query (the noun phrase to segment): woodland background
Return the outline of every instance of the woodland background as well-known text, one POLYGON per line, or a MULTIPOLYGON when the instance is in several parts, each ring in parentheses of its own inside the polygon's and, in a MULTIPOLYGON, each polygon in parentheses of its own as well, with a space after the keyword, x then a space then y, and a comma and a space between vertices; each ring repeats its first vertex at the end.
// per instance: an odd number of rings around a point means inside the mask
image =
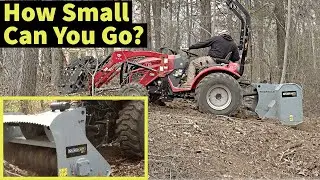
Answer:
MULTIPOLYGON (((246 65, 244 78, 256 83, 265 80, 272 83, 279 83, 284 61, 286 58, 287 64, 285 73, 285 82, 292 82, 300 84, 304 90, 305 114, 314 115, 320 112, 318 105, 320 98, 318 91, 319 76, 320 40, 320 1, 316 0, 307 1, 303 0, 255 0, 239 0, 249 11, 252 18, 252 40, 246 65), (288 15, 290 15, 290 26, 288 26, 288 15), (286 43, 289 46, 285 54, 286 43), (288 34, 286 39, 286 29, 288 34)), ((185 47, 215 35, 219 29, 229 29, 237 43, 239 37, 240 23, 225 4, 225 0, 133 0, 133 13, 134 22, 141 22, 148 23, 148 50, 157 50, 163 46, 170 47, 178 50, 181 46, 185 47)), ((18 96, 32 95, 54 95, 64 64, 84 55, 92 55, 99 58, 103 58, 114 50, 113 48, 83 48, 79 49, 57 48, 0 48, 0 78, 1 86, 0 95, 18 96)), ((205 49, 193 52, 200 53, 206 53, 205 49)))

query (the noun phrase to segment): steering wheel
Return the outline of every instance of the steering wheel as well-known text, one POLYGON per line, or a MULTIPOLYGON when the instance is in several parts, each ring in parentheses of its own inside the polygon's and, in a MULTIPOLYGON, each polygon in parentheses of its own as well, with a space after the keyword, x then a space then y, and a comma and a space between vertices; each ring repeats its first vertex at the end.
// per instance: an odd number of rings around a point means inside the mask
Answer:
POLYGON ((160 50, 161 53, 163 53, 163 50, 166 49, 170 51, 173 55, 177 55, 177 52, 174 50, 170 48, 166 47, 161 47, 160 50))
POLYGON ((192 56, 196 57, 200 56, 199 55, 192 53, 188 50, 181 49, 181 51, 182 51, 188 54, 188 56, 192 57, 192 56))

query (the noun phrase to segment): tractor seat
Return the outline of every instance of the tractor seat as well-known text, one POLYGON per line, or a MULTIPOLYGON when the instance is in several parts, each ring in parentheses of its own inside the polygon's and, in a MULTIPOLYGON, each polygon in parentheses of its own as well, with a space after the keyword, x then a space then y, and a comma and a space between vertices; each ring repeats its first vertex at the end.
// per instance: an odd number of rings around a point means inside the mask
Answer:
POLYGON ((227 56, 223 59, 218 58, 214 58, 214 59, 216 63, 217 64, 211 65, 204 65, 197 70, 195 71, 198 73, 207 68, 215 66, 222 66, 226 64, 229 64, 230 62, 230 60, 229 60, 232 54, 232 52, 229 52, 227 56))
POLYGON ((214 60, 215 60, 217 64, 229 64, 230 62, 230 58, 232 54, 232 52, 229 52, 227 56, 223 59, 218 58, 214 58, 214 60))

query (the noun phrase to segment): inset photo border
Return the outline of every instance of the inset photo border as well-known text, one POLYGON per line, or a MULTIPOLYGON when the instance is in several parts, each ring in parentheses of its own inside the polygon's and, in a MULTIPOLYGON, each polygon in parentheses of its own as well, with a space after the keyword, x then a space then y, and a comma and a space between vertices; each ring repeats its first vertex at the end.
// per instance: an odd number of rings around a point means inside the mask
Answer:
POLYGON ((0 98, 0 128, 3 133, 0 139, 2 143, 0 157, 2 164, 0 168, 2 179, 24 178, 25 179, 54 179, 66 178, 71 179, 75 178, 106 179, 124 179, 129 180, 148 179, 148 97, 144 96, 97 96, 68 96, 64 97, 60 96, 12 96, 0 98))

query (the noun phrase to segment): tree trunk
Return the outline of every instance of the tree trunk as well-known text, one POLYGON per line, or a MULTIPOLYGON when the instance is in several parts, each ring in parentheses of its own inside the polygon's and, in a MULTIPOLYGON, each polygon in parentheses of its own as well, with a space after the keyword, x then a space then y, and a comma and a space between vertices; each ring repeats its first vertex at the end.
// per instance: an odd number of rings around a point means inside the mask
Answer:
MULTIPOLYGON (((211 5, 210 0, 200 0, 200 10, 201 14, 200 19, 200 41, 203 41, 209 39, 211 35, 211 5)), ((199 49, 199 53, 203 55, 207 55, 207 48, 203 48, 205 49, 199 49)))
POLYGON ((290 29, 291 19, 291 0, 288 0, 288 7, 287 24, 286 31, 285 44, 284 59, 283 63, 283 67, 280 83, 281 84, 285 82, 285 79, 287 71, 285 70, 287 70, 288 58, 288 54, 289 38, 290 29))
POLYGON ((154 26, 153 28, 155 36, 155 49, 158 50, 161 46, 161 8, 162 0, 153 0, 152 4, 153 14, 154 26))
POLYGON ((215 34, 215 30, 216 26, 215 28, 216 24, 216 0, 212 0, 213 14, 211 20, 211 34, 214 35, 215 34))
POLYGON ((52 61, 51 52, 51 48, 43 48, 42 51, 42 64, 43 78, 44 82, 50 82, 51 80, 51 71, 52 61))
POLYGON ((211 30, 211 5, 210 0, 200 0, 201 18, 200 17, 201 27, 202 27, 200 31, 201 33, 201 39, 202 41, 207 39, 210 38, 211 30))
POLYGON ((177 22, 177 28, 176 35, 175 48, 178 49, 179 49, 180 45, 180 16, 181 4, 181 0, 178 0, 177 4, 178 2, 177 14, 176 14, 177 16, 177 20, 176 18, 177 22))
POLYGON ((51 84, 55 87, 57 87, 59 84, 61 77, 63 66, 64 61, 65 63, 65 58, 63 52, 61 48, 53 48, 52 51, 52 71, 51 84))
POLYGON ((151 23, 151 17, 150 13, 151 9, 150 1, 148 0, 146 2, 146 8, 144 13, 145 13, 146 20, 147 26, 147 49, 151 50, 152 48, 152 38, 151 23))
MULTIPOLYGON (((169 19, 170 23, 169 24, 169 32, 173 32, 173 5, 172 0, 169 0, 169 12, 170 10, 169 19)), ((172 37, 168 37, 169 47, 172 47, 173 45, 173 39, 172 37)))
POLYGON ((3 72, 3 67, 4 69, 3 65, 4 57, 3 52, 3 48, 0 48, 0 74, 4 73, 3 72))
POLYGON ((35 96, 36 94, 37 73, 38 55, 38 49, 36 48, 25 48, 23 49, 24 57, 22 67, 22 80, 19 95, 22 96, 35 96))
POLYGON ((276 3, 274 11, 276 20, 277 38, 277 58, 278 70, 278 74, 277 79, 279 79, 281 75, 281 71, 283 68, 284 53, 285 41, 285 13, 284 4, 283 0, 276 0, 276 3))
POLYGON ((78 58, 78 52, 76 51, 71 51, 67 52, 69 53, 69 63, 71 63, 77 60, 78 58))
POLYGON ((189 47, 193 42, 192 38, 194 27, 193 18, 192 20, 193 16, 193 9, 194 11, 193 4, 193 0, 190 0, 191 4, 190 5, 190 15, 189 19, 190 17, 190 21, 189 36, 189 41, 188 39, 189 47))
MULTIPOLYGON (((265 80, 265 62, 267 62, 263 59, 265 59, 264 52, 264 14, 259 14, 257 18, 258 22, 257 31, 257 51, 258 53, 256 57, 258 57, 254 59, 254 62, 256 62, 257 66, 254 66, 257 71, 257 78, 261 81, 265 80)), ((259 2, 257 4, 257 8, 262 8, 263 3, 259 2)))
POLYGON ((192 11, 190 9, 190 5, 192 10, 192 0, 187 0, 186 15, 188 19, 187 22, 187 29, 188 27, 187 34, 188 32, 187 39, 187 46, 188 48, 191 44, 191 34, 192 28, 191 30, 192 16, 192 11))
POLYGON ((1 86, 3 86, 3 88, 2 92, 4 95, 13 96, 18 96, 20 92, 20 90, 22 79, 21 75, 23 68, 24 52, 22 48, 5 48, 3 53, 4 54, 3 65, 4 65, 3 74, 1 74, 2 78, 3 78, 1 86))
POLYGON ((145 13, 144 14, 145 9, 144 5, 141 1, 140 4, 140 10, 141 8, 140 13, 140 22, 145 22, 145 15, 144 17, 145 13))

